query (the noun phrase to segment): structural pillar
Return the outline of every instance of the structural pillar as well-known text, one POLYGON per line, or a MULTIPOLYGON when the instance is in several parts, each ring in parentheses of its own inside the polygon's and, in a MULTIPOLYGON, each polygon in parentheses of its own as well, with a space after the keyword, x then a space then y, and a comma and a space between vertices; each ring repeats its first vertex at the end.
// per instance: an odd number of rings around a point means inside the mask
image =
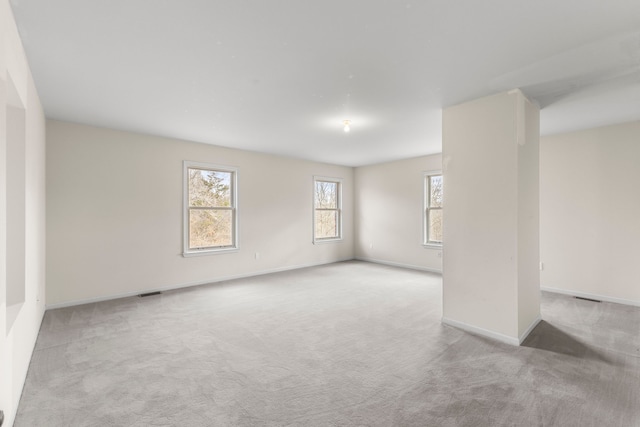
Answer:
POLYGON ((528 100, 518 89, 446 108, 443 112, 444 249, 443 268, 443 323, 519 346, 540 320, 539 252, 539 108, 528 100))

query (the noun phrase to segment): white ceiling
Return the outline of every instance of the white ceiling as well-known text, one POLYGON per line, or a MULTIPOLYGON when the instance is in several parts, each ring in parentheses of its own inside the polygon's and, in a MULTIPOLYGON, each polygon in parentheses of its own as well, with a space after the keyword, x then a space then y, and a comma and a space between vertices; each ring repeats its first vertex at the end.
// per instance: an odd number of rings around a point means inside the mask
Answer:
POLYGON ((548 134, 640 119, 640 0, 424 0, 420 1, 344 0, 224 0, 10 0, 47 117, 63 120, 353 166, 435 153, 441 151, 441 112, 443 107, 517 87, 541 105, 541 132, 548 134), (352 121, 351 133, 341 131, 344 118, 352 121))

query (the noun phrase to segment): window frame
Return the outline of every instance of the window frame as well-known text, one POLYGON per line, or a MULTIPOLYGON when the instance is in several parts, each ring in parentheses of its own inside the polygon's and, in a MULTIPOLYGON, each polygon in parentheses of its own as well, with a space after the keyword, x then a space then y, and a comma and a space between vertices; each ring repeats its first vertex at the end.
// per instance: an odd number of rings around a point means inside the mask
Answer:
POLYGON ((429 231, 429 216, 431 211, 436 210, 443 211, 443 207, 434 207, 430 206, 431 200, 430 193, 431 195, 431 177, 438 176, 442 177, 442 170, 434 170, 432 171, 427 171, 423 173, 423 200, 422 223, 423 232, 422 243, 425 248, 436 248, 441 249, 443 245, 442 241, 436 241, 430 240, 429 231))
MULTIPOLYGON (((219 254, 239 251, 238 232, 239 228, 238 215, 238 168, 228 166, 209 163, 190 161, 183 161, 183 256, 186 257, 219 254), (189 169, 197 169, 209 171, 231 173, 231 188, 230 192, 231 202, 231 207, 222 210, 232 210, 232 245, 197 248, 189 248, 190 226, 189 184, 189 169)), ((221 209, 219 208, 210 208, 213 209, 221 209)))
POLYGON ((312 240, 313 244, 318 244, 335 242, 339 242, 343 240, 343 214, 342 203, 343 179, 339 178, 322 176, 313 176, 312 187, 312 210, 313 214, 312 223, 312 240), (318 210, 329 211, 337 211, 337 231, 338 237, 316 238, 316 215, 318 210), (323 208, 319 209, 316 208, 316 186, 317 182, 328 182, 337 184, 337 207, 334 209, 323 208))

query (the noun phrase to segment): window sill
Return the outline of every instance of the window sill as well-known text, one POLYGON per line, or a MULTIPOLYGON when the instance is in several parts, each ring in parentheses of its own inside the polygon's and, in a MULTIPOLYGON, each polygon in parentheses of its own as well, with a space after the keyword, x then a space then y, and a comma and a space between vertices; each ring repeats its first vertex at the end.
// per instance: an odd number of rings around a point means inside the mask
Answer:
POLYGON ((423 243, 422 246, 426 249, 433 249, 442 250, 443 246, 442 244, 429 243, 427 244, 423 243))
POLYGON ((195 250, 182 253, 183 257, 187 258, 188 257, 195 257, 200 256, 213 255, 231 253, 238 252, 240 248, 235 247, 231 248, 211 249, 195 250))
POLYGON ((341 242, 344 240, 341 238, 334 238, 330 239, 323 239, 315 240, 311 243, 315 244, 336 243, 341 242))

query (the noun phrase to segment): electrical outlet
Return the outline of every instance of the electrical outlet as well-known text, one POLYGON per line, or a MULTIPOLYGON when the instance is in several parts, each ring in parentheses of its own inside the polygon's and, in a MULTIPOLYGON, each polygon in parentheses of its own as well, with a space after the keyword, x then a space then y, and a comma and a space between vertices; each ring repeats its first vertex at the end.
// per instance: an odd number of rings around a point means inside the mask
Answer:
POLYGON ((539 269, 541 272, 544 268, 544 266, 543 262, 540 262, 539 265, 539 269))
POLYGON ((255 252, 255 258, 256 260, 260 258, 260 254, 259 252, 255 252))

